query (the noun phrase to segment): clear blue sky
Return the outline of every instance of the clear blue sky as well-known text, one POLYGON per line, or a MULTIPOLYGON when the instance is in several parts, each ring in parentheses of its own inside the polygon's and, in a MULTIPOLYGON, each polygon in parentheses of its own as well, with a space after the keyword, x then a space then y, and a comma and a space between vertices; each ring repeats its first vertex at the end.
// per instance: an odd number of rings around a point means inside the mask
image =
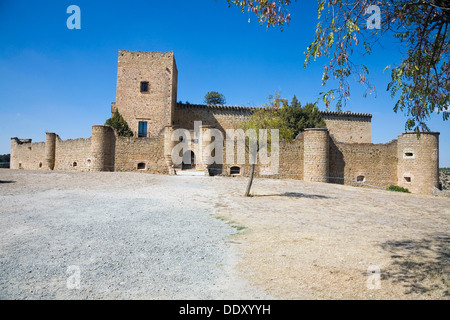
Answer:
MULTIPOLYGON (((178 102, 202 103, 206 92, 214 90, 224 94, 229 105, 259 106, 266 102, 268 95, 277 91, 290 100, 295 93, 302 103, 315 101, 322 90, 321 77, 324 60, 313 62, 307 69, 303 68, 304 52, 312 40, 317 22, 317 1, 299 1, 291 6, 292 23, 282 32, 278 29, 267 29, 257 23, 255 16, 240 12, 237 7, 228 8, 226 0, 176 1, 107 1, 77 0, 40 1, 0 0, 0 154, 10 153, 10 137, 31 138, 35 141, 44 141, 46 131, 56 132, 63 140, 91 136, 91 125, 102 124, 110 115, 110 105, 115 99, 118 50, 163 51, 174 51, 179 73, 178 86, 178 102), (81 30, 70 30, 66 28, 67 7, 73 4, 81 7, 81 30)), ((357 83, 352 88, 352 95, 346 110, 372 113, 372 142, 384 143, 397 138, 404 130, 405 116, 393 113, 394 102, 385 90, 390 77, 389 72, 382 72, 386 65, 397 63, 400 57, 399 48, 387 40, 363 61, 370 69, 370 79, 377 89, 377 97, 363 98, 357 83)), ((442 121, 441 115, 435 115, 429 123, 432 130, 440 132, 440 167, 450 167, 450 152, 448 144, 450 137, 449 122, 442 121)))

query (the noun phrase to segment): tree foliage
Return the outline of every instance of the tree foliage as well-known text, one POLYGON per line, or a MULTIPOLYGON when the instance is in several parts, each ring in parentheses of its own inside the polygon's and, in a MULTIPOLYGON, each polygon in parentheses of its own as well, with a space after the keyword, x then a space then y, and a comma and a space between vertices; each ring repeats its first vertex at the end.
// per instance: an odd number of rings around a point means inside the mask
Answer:
POLYGON ((10 154, 3 154, 5 155, 0 155, 0 168, 9 168, 10 156, 10 154))
POLYGON ((224 95, 219 93, 220 92, 213 91, 207 92, 204 98, 204 103, 208 105, 224 105, 226 102, 225 96, 224 95))
MULTIPOLYGON (((269 95, 269 102, 265 104, 251 115, 248 119, 242 122, 240 127, 245 131, 251 129, 255 130, 259 140, 259 130, 268 129, 277 129, 279 132, 279 139, 287 141, 291 141, 295 136, 295 131, 288 124, 285 120, 285 117, 283 116, 284 108, 279 106, 278 102, 279 100, 279 94, 277 93, 274 95, 269 95)), ((267 141, 270 145, 271 139, 270 134, 268 133, 267 141)))
MULTIPOLYGON (((279 92, 269 96, 269 101, 256 111, 247 119, 240 123, 239 127, 245 131, 252 129, 255 131, 257 141, 259 141, 261 130, 267 129, 267 147, 269 151, 272 143, 272 139, 269 129, 278 129, 278 139, 289 142, 293 140, 297 134, 307 128, 325 128, 326 124, 320 112, 315 104, 307 103, 302 107, 300 103, 294 95, 290 105, 286 103, 280 106, 280 101, 284 101, 280 97, 279 92)), ((249 196, 253 180, 255 165, 251 163, 251 169, 248 184, 244 196, 249 196)), ((249 138, 246 142, 247 151, 249 151, 249 138)), ((256 147, 256 152, 260 151, 260 147, 259 143, 256 147)))
POLYGON ((285 121, 287 126, 292 130, 295 136, 302 132, 307 128, 326 128, 326 124, 319 110, 315 104, 311 103, 306 103, 303 108, 294 94, 294 96, 290 105, 284 105, 281 110, 281 118, 285 121))
POLYGON ((3 154, 5 155, 0 155, 0 162, 10 162, 10 154, 3 154))
MULTIPOLYGON (((362 0, 355 1, 333 0, 318 0, 318 22, 312 43, 308 46, 304 67, 308 66, 311 60, 320 57, 326 57, 328 61, 321 76, 323 86, 331 79, 337 82, 335 88, 321 93, 322 99, 328 109, 333 102, 338 112, 350 97, 350 79, 355 79, 365 87, 365 96, 374 93, 375 87, 369 83, 369 69, 363 64, 354 63, 353 54, 357 52, 363 55, 370 55, 376 43, 381 42, 384 36, 397 38, 399 49, 403 50, 401 61, 385 67, 391 70, 391 80, 386 87, 395 101, 394 112, 404 112, 407 117, 405 129, 418 131, 429 130, 426 122, 434 112, 441 113, 446 121, 449 117, 450 93, 450 43, 449 39, 450 1, 446 0, 362 0), (369 28, 368 20, 372 15, 374 6, 378 6, 381 19, 379 30, 369 28)), ((283 0, 227 0, 229 5, 233 4, 256 14, 260 23, 264 24, 268 27, 280 26, 281 28, 291 20, 288 6, 297 1, 283 0)))
POLYGON ((111 126, 112 127, 117 130, 119 136, 128 137, 132 137, 133 133, 129 127, 127 123, 117 109, 113 113, 112 117, 106 120, 105 125, 111 126))

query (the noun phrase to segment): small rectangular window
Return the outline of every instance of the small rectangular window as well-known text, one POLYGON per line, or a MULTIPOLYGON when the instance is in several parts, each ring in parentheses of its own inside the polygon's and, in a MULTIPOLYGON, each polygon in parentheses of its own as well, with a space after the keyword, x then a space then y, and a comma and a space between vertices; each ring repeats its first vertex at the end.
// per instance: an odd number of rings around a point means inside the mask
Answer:
POLYGON ((411 177, 404 177, 406 183, 407 182, 411 182, 411 177))
POLYGON ((138 137, 147 137, 147 122, 139 122, 138 135, 138 137))
POLYGON ((230 169, 230 175, 239 175, 240 173, 240 167, 236 166, 232 166, 230 169))
POLYGON ((143 92, 149 92, 149 82, 141 82, 140 85, 140 91, 143 92))
POLYGON ((413 153, 411 152, 406 152, 405 155, 405 157, 413 157, 413 153))
POLYGON ((146 164, 144 163, 138 163, 137 165, 137 169, 140 170, 145 170, 146 168, 146 164))

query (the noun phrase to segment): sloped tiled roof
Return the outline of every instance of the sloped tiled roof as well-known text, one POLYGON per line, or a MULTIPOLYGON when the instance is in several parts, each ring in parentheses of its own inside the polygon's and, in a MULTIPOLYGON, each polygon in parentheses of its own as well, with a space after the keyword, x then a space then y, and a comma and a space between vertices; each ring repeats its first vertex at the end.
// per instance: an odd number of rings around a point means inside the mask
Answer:
MULTIPOLYGON (((199 108, 215 110, 232 111, 245 111, 249 112, 254 111, 261 107, 238 106, 226 105, 215 105, 193 104, 177 103, 177 107, 184 108, 199 108)), ((347 111, 343 112, 337 111, 320 111, 323 116, 349 116, 366 118, 370 118, 373 116, 368 113, 358 113, 347 111)))
POLYGON ((258 107, 237 106, 223 105, 211 105, 195 104, 191 104, 177 103, 177 107, 192 108, 205 108, 213 110, 228 110, 233 111, 231 110, 238 111, 253 111, 258 109, 258 107))
POLYGON ((350 116, 348 115, 355 117, 367 117, 371 118, 372 116, 372 114, 368 113, 358 113, 347 111, 343 112, 335 111, 320 111, 323 117, 324 116, 350 116))

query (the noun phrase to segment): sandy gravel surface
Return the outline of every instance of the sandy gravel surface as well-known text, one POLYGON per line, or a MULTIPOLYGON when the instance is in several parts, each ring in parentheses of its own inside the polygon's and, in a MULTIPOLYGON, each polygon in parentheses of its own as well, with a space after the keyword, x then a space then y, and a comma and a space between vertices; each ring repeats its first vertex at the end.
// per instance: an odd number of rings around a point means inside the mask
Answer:
POLYGON ((87 173, 24 171, 0 169, 0 299, 255 299, 450 299, 450 199, 390 192, 379 190, 300 181, 255 179, 252 198, 242 197, 246 182, 246 178, 161 176, 135 173, 87 173), (80 272, 80 289, 67 289, 75 273, 68 266, 78 267, 80 272))
POLYGON ((21 171, 0 169, 0 299, 251 299, 270 298, 267 294, 252 287, 244 280, 235 276, 236 255, 234 246, 227 242, 228 236, 236 233, 236 229, 226 223, 211 216, 211 209, 218 195, 199 179, 193 181, 188 177, 173 177, 131 173, 84 173, 21 171))

